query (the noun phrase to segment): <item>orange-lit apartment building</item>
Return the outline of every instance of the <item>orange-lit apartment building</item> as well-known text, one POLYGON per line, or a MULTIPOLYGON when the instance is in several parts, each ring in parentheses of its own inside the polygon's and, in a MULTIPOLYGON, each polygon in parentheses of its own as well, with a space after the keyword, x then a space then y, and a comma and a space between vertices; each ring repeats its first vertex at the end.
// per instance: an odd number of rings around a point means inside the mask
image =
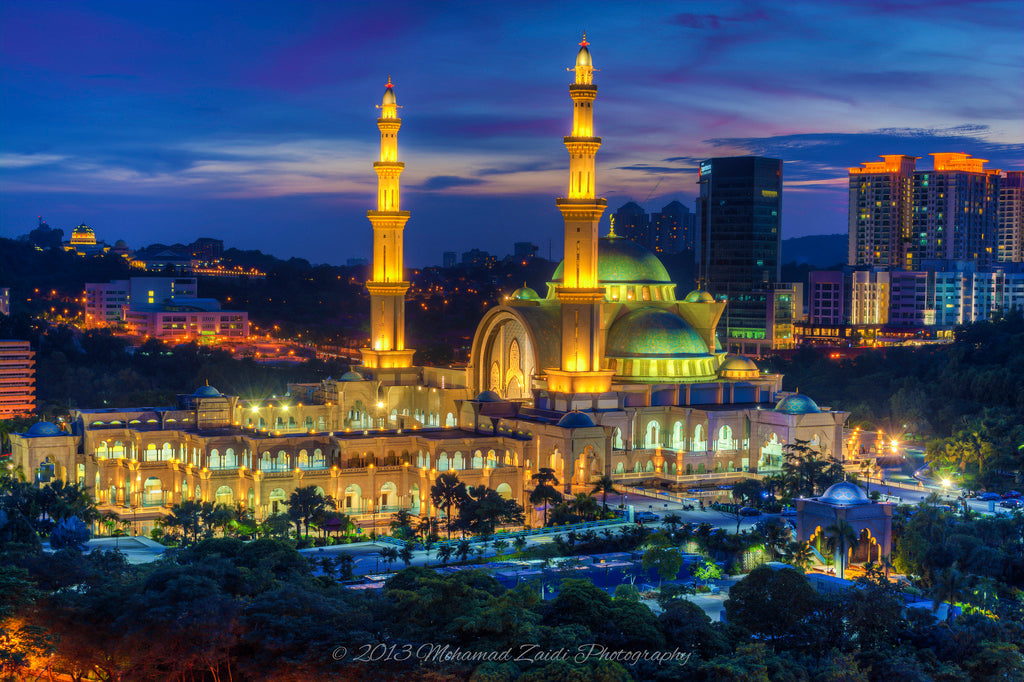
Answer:
POLYGON ((34 354, 28 341, 16 340, 0 340, 0 419, 4 419, 33 414, 35 407, 35 367, 34 354))

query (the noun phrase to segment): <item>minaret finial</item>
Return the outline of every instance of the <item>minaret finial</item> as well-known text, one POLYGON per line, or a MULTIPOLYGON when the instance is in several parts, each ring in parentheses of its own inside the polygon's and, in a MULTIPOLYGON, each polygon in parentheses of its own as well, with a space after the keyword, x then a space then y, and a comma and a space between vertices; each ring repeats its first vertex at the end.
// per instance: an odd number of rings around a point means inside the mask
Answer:
POLYGON ((586 37, 586 33, 584 29, 583 34, 583 38, 581 42, 579 44, 583 47, 587 47, 589 44, 586 37))
POLYGON ((607 238, 618 238, 614 230, 615 214, 609 214, 610 229, 607 238))
POLYGON ((393 87, 392 81, 391 78, 391 74, 388 74, 386 86, 389 89, 393 87))

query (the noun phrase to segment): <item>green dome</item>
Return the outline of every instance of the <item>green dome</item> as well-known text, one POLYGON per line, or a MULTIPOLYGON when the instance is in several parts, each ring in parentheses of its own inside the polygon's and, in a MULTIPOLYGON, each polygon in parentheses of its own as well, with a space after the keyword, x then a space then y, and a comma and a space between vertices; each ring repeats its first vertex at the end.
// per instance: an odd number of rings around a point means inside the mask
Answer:
MULTIPOLYGON (((626 238, 609 236, 600 238, 598 244, 598 284, 650 283, 672 284, 667 270, 653 252, 626 238)), ((556 269, 551 281, 562 282, 563 278, 564 260, 556 269)))
POLYGON ((524 286, 515 290, 512 294, 510 298, 514 300, 539 300, 540 298, 537 292, 533 289, 524 285, 524 286))
POLYGON ((684 300, 690 303, 709 303, 714 302, 713 296, 708 292, 701 290, 694 290, 687 294, 684 300))
POLYGON ((360 374, 354 371, 348 371, 341 376, 339 380, 343 382, 349 382, 364 381, 364 377, 360 374))
POLYGON ((820 409, 812 399, 805 395, 797 394, 793 394, 785 397, 776 404, 775 411, 795 415, 821 413, 820 409))
POLYGON ((719 372, 750 372, 759 373, 759 369, 752 359, 742 355, 735 355, 731 354, 725 360, 719 368, 719 372))
POLYGON ((606 356, 625 358, 675 358, 708 355, 708 348, 698 333, 682 318, 666 310, 659 308, 648 307, 634 310, 620 318, 609 329, 606 348, 606 356))

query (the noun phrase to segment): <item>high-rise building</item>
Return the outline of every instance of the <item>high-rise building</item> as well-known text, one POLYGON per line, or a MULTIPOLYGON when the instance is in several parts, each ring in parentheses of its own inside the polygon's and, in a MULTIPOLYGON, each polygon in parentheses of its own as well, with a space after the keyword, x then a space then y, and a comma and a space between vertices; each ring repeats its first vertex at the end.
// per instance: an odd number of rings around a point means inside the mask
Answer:
POLYGON ((649 223, 650 243, 645 245, 652 250, 660 253, 673 254, 694 249, 695 215, 687 206, 675 199, 658 212, 651 213, 649 223))
POLYGON ((997 208, 999 197, 999 171, 984 169, 986 161, 961 153, 934 153, 934 169, 916 170, 917 156, 885 155, 882 162, 867 162, 849 170, 849 265, 915 270, 927 259, 970 259, 983 268, 996 262, 999 239, 997 208))
POLYGON ((444 251, 443 254, 443 267, 447 269, 448 268, 454 268, 457 263, 457 253, 453 251, 444 251))
POLYGON ((0 419, 33 414, 35 407, 35 367, 34 354, 28 341, 16 340, 0 340, 0 419))
POLYGON ((911 217, 912 179, 918 157, 899 155, 885 155, 882 162, 863 162, 860 168, 849 168, 849 246, 848 263, 852 266, 874 266, 892 268, 903 268, 907 266, 907 250, 912 224, 911 217))
POLYGON ((515 242, 513 256, 518 259, 530 259, 536 256, 539 247, 531 242, 515 242))
POLYGON ((999 171, 984 169, 985 160, 972 158, 966 153, 938 153, 934 156, 934 171, 918 170, 913 174, 912 227, 907 254, 906 269, 918 269, 925 259, 972 260, 980 267, 987 267, 996 263, 998 244, 998 228, 999 171))
POLYGON ((0 315, 8 316, 10 313, 10 288, 0 288, 0 315))
POLYGON ((770 319, 783 319, 776 309, 776 303, 794 300, 791 292, 778 297, 776 291, 780 276, 782 160, 749 156, 707 159, 700 164, 698 211, 699 236, 698 265, 699 278, 714 297, 726 297, 729 301, 726 313, 728 350, 749 348, 756 353, 773 346, 774 332, 770 327, 770 319))
POLYGON ((651 247, 650 219, 648 215, 640 205, 632 200, 617 209, 614 215, 614 227, 616 234, 649 248, 651 247))
POLYGON ((124 310, 127 306, 129 301, 129 280, 116 280, 106 283, 85 283, 85 327, 93 327, 111 325, 115 325, 123 321, 124 310))
POLYGON ((997 258, 999 262, 1010 262, 1017 263, 1024 262, 1024 171, 1008 171, 1003 178, 1000 187, 998 215, 998 223, 999 229, 997 258))

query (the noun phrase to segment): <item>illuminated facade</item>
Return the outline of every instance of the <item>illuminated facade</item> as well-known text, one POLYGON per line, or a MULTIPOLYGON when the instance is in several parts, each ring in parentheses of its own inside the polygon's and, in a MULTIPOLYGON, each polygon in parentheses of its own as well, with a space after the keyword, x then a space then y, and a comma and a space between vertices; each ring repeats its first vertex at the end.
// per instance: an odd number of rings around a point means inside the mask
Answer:
POLYGON ((414 351, 405 347, 405 295, 411 285, 404 277, 404 229, 410 213, 400 209, 400 176, 406 165, 398 160, 397 134, 402 124, 397 114, 398 105, 389 75, 381 106, 381 115, 377 121, 380 132, 380 159, 373 164, 378 177, 377 209, 367 213, 374 231, 372 274, 366 285, 371 297, 371 347, 362 349, 363 365, 369 368, 390 369, 411 368, 414 351))
POLYGON ((0 340, 0 419, 33 414, 35 407, 35 367, 34 354, 28 341, 16 340, 0 340))
POLYGON ((341 377, 312 384, 291 384, 286 398, 248 400, 204 386, 172 407, 73 411, 71 434, 41 423, 13 437, 15 461, 26 473, 51 465, 57 477, 84 482, 95 491, 103 511, 145 510, 149 524, 176 502, 190 498, 244 505, 262 518, 283 508, 296 487, 314 485, 330 495, 361 524, 398 509, 433 514, 428 494, 438 474, 454 470, 467 485, 486 485, 525 504, 532 477, 540 467, 551 467, 566 493, 588 491, 602 474, 623 482, 660 478, 682 485, 727 481, 780 467, 783 445, 799 437, 820 446, 823 453, 842 457, 842 426, 848 414, 780 395, 781 376, 762 373, 750 359, 722 352, 715 333, 726 304, 699 290, 678 301, 666 269, 650 250, 614 234, 598 236, 598 222, 606 204, 595 196, 595 154, 601 143, 593 134, 593 65, 585 39, 574 66, 572 134, 563 139, 570 154, 570 191, 556 202, 564 217, 565 259, 552 275, 544 297, 525 286, 483 316, 474 335, 470 365, 464 370, 412 366, 412 351, 404 346, 402 235, 407 216, 398 203, 397 105, 390 79, 382 102, 378 208, 368 214, 374 229, 373 277, 367 285, 371 295, 372 348, 363 349, 364 366, 341 377))
POLYGON ((1009 171, 1001 181, 998 215, 999 236, 997 258, 1000 263, 1019 263, 1024 262, 1024 171, 1009 171))

